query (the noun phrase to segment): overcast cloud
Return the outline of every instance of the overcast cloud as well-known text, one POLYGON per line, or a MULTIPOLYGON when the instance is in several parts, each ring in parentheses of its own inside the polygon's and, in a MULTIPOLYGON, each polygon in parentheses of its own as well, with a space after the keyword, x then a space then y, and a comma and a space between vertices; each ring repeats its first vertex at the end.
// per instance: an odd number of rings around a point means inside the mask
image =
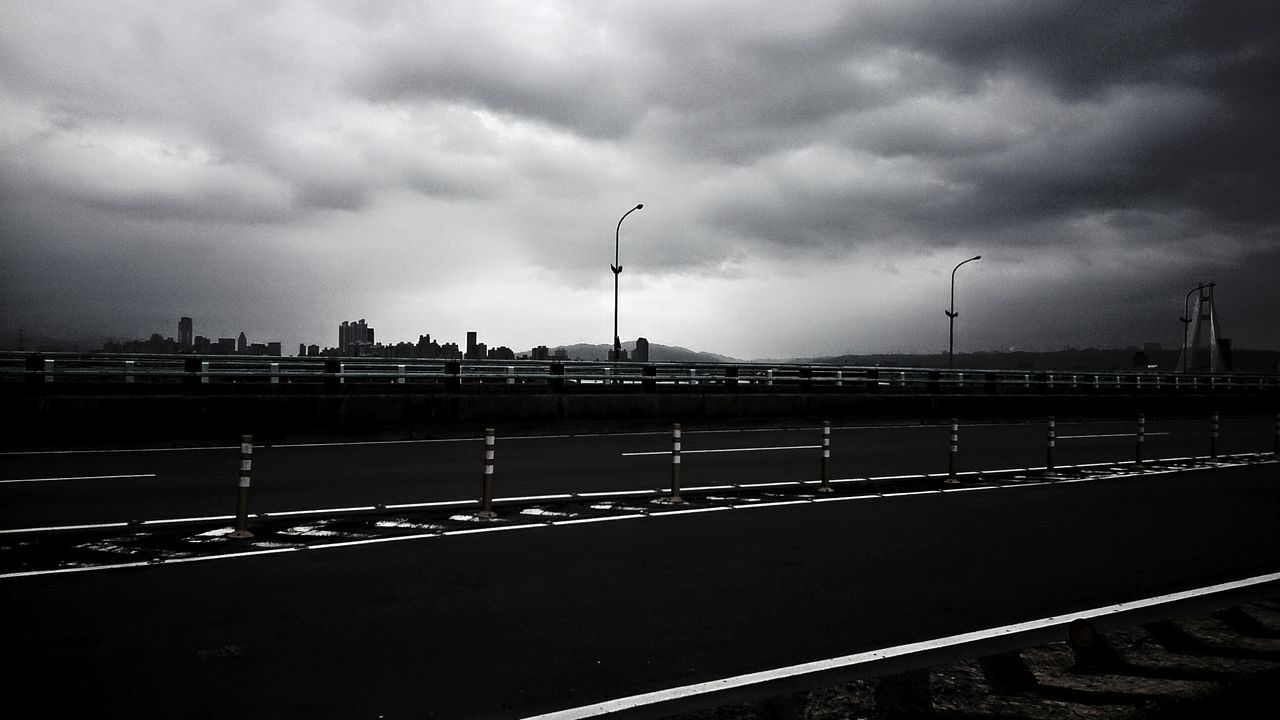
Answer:
POLYGON ((334 345, 340 321, 366 317, 383 342, 432 337, 462 343, 467 330, 511 348, 612 340, 614 231, 622 214, 642 201, 621 227, 620 336, 749 358, 945 349, 951 269, 967 256, 983 255, 957 272, 956 351, 1181 343, 1183 297, 1202 280, 1216 280, 1220 327, 1239 347, 1280 348, 1280 91, 1280 3, 1260 2, 746 2, 67 2, 11 0, 0 5, 0 328, 9 347, 19 332, 67 337, 175 335, 178 316, 193 316, 197 334, 265 341, 334 345))

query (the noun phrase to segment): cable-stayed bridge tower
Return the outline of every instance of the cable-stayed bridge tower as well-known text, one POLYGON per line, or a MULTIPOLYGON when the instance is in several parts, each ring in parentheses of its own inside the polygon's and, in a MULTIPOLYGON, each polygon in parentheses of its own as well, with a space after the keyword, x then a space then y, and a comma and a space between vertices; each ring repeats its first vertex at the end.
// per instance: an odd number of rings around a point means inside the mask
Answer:
POLYGON ((1221 337, 1215 311, 1214 292, 1215 282, 1200 283, 1196 289, 1188 293, 1184 306, 1185 315, 1180 318, 1184 324, 1184 343, 1178 367, 1184 372, 1195 373, 1217 373, 1229 369, 1223 350, 1229 341, 1221 337), (1189 305, 1192 295, 1196 296, 1194 303, 1189 305))

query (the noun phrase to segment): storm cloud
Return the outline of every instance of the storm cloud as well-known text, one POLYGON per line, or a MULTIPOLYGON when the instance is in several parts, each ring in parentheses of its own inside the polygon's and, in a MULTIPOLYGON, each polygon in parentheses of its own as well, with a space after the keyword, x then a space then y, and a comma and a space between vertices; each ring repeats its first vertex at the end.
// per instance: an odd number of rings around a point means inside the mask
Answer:
POLYGON ((1278 348, 1279 248, 1280 7, 1268 2, 732 2, 110 3, 30 1, 0 5, 0 269, 3 346, 14 346, 18 332, 83 339, 173 334, 178 315, 193 316, 198 334, 331 345, 340 320, 367 317, 382 340, 461 339, 467 330, 513 348, 611 340, 613 234, 621 239, 620 335, 749 358, 945 349, 949 274, 957 261, 982 253, 958 278, 957 350, 1179 344, 1184 294, 1202 280, 1215 280, 1223 330, 1239 347, 1278 348), (646 205, 616 230, 620 216, 639 201, 646 205))

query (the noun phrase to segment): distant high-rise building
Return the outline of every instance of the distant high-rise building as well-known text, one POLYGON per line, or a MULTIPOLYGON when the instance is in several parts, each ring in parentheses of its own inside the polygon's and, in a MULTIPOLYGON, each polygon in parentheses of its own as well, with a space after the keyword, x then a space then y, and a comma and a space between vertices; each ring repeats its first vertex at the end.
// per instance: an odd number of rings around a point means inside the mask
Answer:
POLYGON ((235 349, 237 353, 243 353, 247 351, 248 347, 248 342, 245 334, 242 330, 237 339, 235 349))
POLYGON ((307 353, 306 352, 306 347, 305 343, 300 343, 299 348, 298 357, 305 357, 307 353))
POLYGON ((548 346, 543 345, 533 348, 530 359, 544 361, 548 360, 550 356, 550 352, 548 346))
POLYGON ((343 321, 340 325, 337 352, 342 355, 357 356, 366 353, 365 347, 373 345, 373 329, 367 326, 366 320, 362 318, 357 321, 343 321))
POLYGON ((649 362, 649 343, 645 337, 639 337, 636 342, 632 356, 632 360, 638 362, 649 362))
POLYGON ((180 347, 184 349, 191 349, 193 346, 193 322, 191 318, 185 316, 180 318, 178 325, 178 342, 180 347))
POLYGON ((466 344, 465 359, 477 359, 477 331, 468 331, 466 337, 466 344))

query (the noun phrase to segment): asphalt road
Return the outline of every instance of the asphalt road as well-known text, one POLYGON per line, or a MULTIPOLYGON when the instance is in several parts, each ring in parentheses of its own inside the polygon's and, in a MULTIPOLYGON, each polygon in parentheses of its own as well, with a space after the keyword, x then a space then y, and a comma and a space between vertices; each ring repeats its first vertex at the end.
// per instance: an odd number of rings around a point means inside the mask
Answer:
MULTIPOLYGON (((227 516, 234 512, 238 489, 239 447, 0 454, 0 530, 174 518, 227 516)), ((259 513, 478 498, 481 490, 483 448, 481 439, 259 446, 254 449, 250 511, 259 513)), ((530 437, 504 437, 499 433, 496 450, 494 495, 504 497, 661 488, 670 484, 670 433, 530 437)), ((683 440, 682 481, 687 486, 819 478, 819 427, 786 430, 685 432, 683 440)), ((838 479, 947 471, 949 427, 940 425, 837 427, 832 430, 831 476, 838 479)), ((961 471, 1044 466, 1046 428, 1044 423, 962 425, 958 466, 961 471)), ((1058 422, 1056 460, 1059 464, 1133 460, 1135 423, 1058 422)), ((1206 420, 1150 420, 1146 425, 1146 458, 1209 454, 1210 423, 1206 420)), ((1218 448, 1221 453, 1271 451, 1275 429, 1274 418, 1223 418, 1218 448)))
POLYGON ((650 517, 630 521, 551 526, 222 560, 0 579, 9 629, 8 703, 54 716, 116 718, 513 718, 696 682, 908 643, 1280 571, 1280 483, 1274 463, 1249 466, 971 492, 915 495, 650 517))

